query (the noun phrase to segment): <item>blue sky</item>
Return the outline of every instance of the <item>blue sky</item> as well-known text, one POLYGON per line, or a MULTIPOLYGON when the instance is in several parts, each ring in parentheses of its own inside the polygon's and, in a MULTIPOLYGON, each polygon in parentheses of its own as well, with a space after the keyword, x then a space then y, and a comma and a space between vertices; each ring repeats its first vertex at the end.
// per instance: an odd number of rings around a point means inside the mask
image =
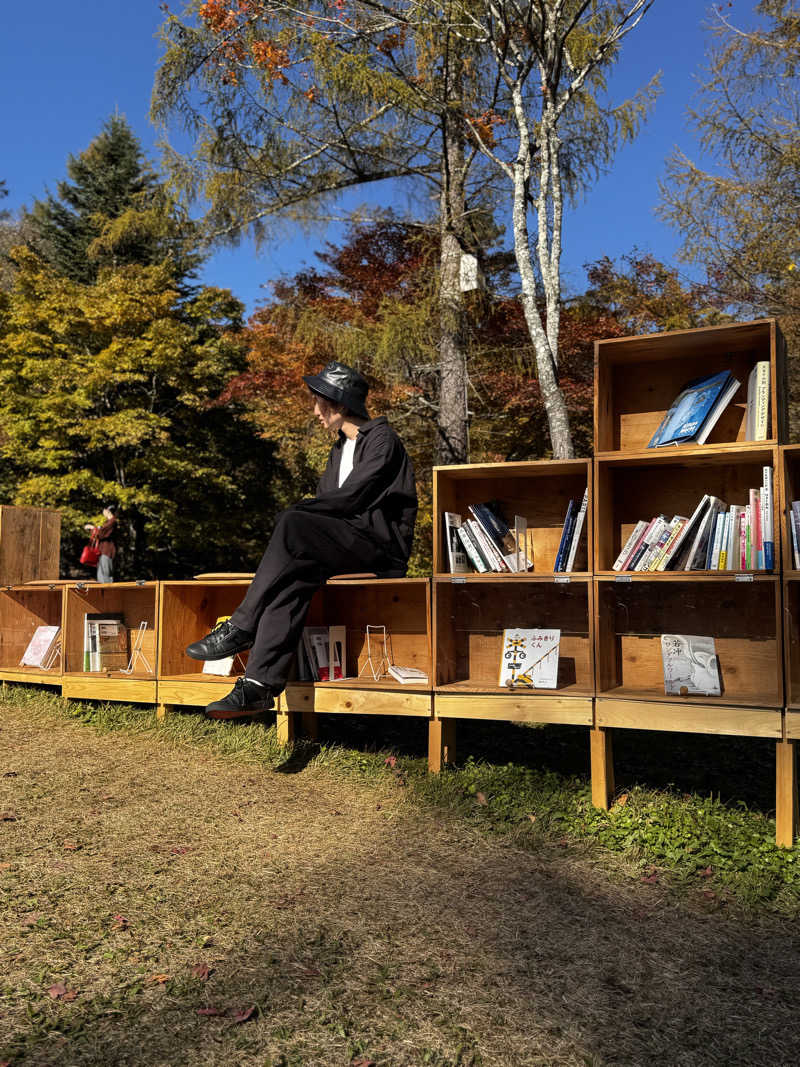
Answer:
MULTIPOLYGON (((69 5, 60 0, 40 0, 35 4, 15 4, 6 11, 0 50, 0 84, 4 104, 0 118, 0 143, 4 148, 0 171, 11 193, 4 205, 13 209, 42 195, 65 175, 66 158, 83 150, 115 109, 124 114, 149 154, 154 154, 155 133, 148 120, 149 98, 160 49, 154 35, 162 19, 160 0, 83 0, 69 5)), ((661 69, 663 92, 640 138, 617 154, 611 172, 589 189, 583 201, 565 220, 563 269, 566 288, 580 289, 584 281, 583 264, 605 255, 618 256, 637 246, 671 262, 679 243, 675 235, 653 215, 665 159, 676 143, 691 153, 694 146, 685 117, 695 91, 707 41, 703 26, 710 6, 703 0, 659 0, 627 40, 611 87, 618 98, 631 93, 661 69)), ((204 281, 229 288, 252 310, 270 280, 314 261, 314 249, 321 247, 326 235, 292 229, 257 254, 250 242, 216 253, 205 268, 204 281)), ((742 24, 750 21, 753 3, 737 1, 725 6, 729 15, 742 24)), ((384 202, 395 194, 400 211, 406 207, 404 194, 390 188, 381 192, 384 202)), ((334 225, 326 236, 335 241, 342 229, 334 225)))

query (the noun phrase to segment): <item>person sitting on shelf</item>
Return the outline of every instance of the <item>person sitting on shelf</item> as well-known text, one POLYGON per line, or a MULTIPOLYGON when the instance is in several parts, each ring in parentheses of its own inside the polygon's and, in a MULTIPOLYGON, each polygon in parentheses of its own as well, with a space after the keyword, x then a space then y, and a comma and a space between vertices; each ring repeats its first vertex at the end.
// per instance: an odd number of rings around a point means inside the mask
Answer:
POLYGON ((114 505, 107 505, 102 512, 104 522, 98 526, 90 523, 85 525, 85 529, 90 532, 91 539, 96 540, 99 554, 97 565, 97 582, 102 583, 113 583, 113 563, 116 553, 116 530, 117 522, 114 505))
POLYGON ((200 660, 217 660, 250 649, 245 676, 237 680, 231 694, 207 706, 205 715, 215 719, 234 719, 269 711, 285 685, 313 594, 336 573, 372 571, 382 577, 404 577, 411 551, 417 504, 413 467, 404 445, 385 417, 369 418, 366 407, 368 383, 358 371, 332 360, 316 375, 303 376, 314 402, 314 414, 326 429, 337 435, 314 497, 303 499, 278 515, 272 536, 244 599, 231 617, 185 649, 188 656, 200 660))

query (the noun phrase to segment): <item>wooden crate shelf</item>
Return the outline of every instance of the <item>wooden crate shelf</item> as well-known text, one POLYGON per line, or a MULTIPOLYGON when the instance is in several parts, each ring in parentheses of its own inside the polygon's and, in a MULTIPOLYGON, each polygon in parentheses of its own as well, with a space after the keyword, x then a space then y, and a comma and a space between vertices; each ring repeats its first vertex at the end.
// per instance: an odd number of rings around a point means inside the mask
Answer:
POLYGON ((779 461, 781 473, 777 507, 780 518, 776 520, 782 535, 781 562, 785 576, 800 576, 800 571, 795 567, 790 520, 791 504, 793 500, 800 500, 800 445, 784 445, 779 448, 779 461))
POLYGON ((20 661, 37 627, 45 625, 63 627, 63 589, 60 585, 54 584, 50 586, 19 586, 0 590, 0 680, 60 686, 63 670, 61 653, 56 659, 50 669, 20 666, 20 661))
POLYGON ((521 701, 544 702, 556 697, 591 698, 594 694, 594 673, 592 629, 592 584, 589 578, 571 575, 568 582, 541 578, 537 581, 461 580, 446 577, 434 579, 434 631, 435 635, 434 686, 436 694, 468 698, 476 695, 501 697, 511 709, 521 701), (514 627, 531 628, 550 626, 561 630, 557 689, 516 691, 512 694, 498 685, 503 630, 514 627))
POLYGON ((769 738, 780 740, 782 736, 782 715, 779 709, 766 707, 690 704, 681 705, 653 700, 635 700, 598 697, 595 709, 595 722, 598 727, 654 730, 658 731, 729 735, 769 738))
POLYGON ((44 508, 0 505, 0 585, 10 587, 24 584, 35 579, 59 579, 61 515, 60 511, 44 508))
POLYGON ((597 698, 634 701, 646 717, 645 700, 678 707, 727 706, 778 708, 783 706, 780 580, 760 575, 746 582, 687 575, 683 581, 664 583, 657 581, 627 583, 608 578, 596 578, 597 644, 597 698), (665 696, 660 636, 664 633, 689 633, 714 637, 723 689, 721 696, 665 696))
POLYGON ((159 587, 158 582, 90 584, 79 583, 64 588, 64 671, 61 691, 65 697, 79 699, 116 700, 127 702, 156 703, 157 653, 157 634, 159 587), (139 659, 130 674, 122 670, 95 672, 84 670, 84 618, 87 613, 115 613, 121 613, 128 632, 128 653, 141 622, 148 624, 142 642, 142 650, 149 664, 150 669, 139 659))
MULTIPOLYGON (((748 489, 761 486, 764 466, 772 466, 774 486, 779 486, 781 475, 778 449, 770 446, 748 444, 735 450, 706 446, 701 450, 664 450, 595 459, 595 488, 596 516, 594 536, 595 574, 615 574, 612 566, 638 520, 649 520, 658 514, 691 516, 705 493, 715 495, 730 505, 748 504, 748 489)), ((780 528, 777 487, 774 494, 773 517, 776 569, 780 560, 780 528)), ((730 572, 645 572, 645 577, 659 579, 678 573, 685 577, 716 573, 728 576, 730 572)))
POLYGON ((794 572, 789 576, 784 578, 783 587, 783 605, 784 613, 783 626, 784 648, 784 664, 786 693, 785 697, 787 712, 800 712, 800 575, 794 576, 794 572))
MULTIPOLYGON (((469 518, 469 506, 492 500, 498 501, 510 527, 516 514, 524 516, 533 535, 534 557, 534 574, 552 574, 569 500, 574 499, 579 505, 589 486, 588 508, 572 574, 587 574, 592 569, 590 536, 592 520, 591 461, 586 459, 491 464, 459 465, 434 468, 434 491, 433 498, 434 520, 433 567, 435 576, 447 574, 449 569, 443 529, 443 513, 448 510, 469 518)), ((487 575, 512 582, 521 576, 515 574, 487 575)))
POLYGON ((599 341, 595 343, 594 402, 594 443, 596 456, 614 452, 636 452, 644 449, 680 390, 692 379, 729 369, 741 383, 739 389, 711 432, 706 446, 740 447, 744 442, 748 374, 756 362, 769 359, 770 363, 771 416, 769 443, 785 441, 787 436, 785 342, 773 318, 748 322, 599 341))

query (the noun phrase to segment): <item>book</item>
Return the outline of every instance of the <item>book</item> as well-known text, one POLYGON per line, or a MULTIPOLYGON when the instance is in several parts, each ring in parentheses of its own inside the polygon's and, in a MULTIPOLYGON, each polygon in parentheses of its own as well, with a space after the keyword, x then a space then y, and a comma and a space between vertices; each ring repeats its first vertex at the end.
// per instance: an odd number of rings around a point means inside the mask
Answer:
POLYGON ((665 691, 665 695, 703 695, 720 696, 721 688, 715 645, 713 637, 678 634, 661 634, 661 643, 665 691))
POLYGON ((37 667, 47 669, 51 657, 60 637, 61 627, 56 625, 39 625, 35 630, 26 648, 20 661, 20 666, 37 667))
POLYGON ((767 440, 771 435, 769 431, 769 401, 770 397, 769 366, 769 361, 759 361, 756 365, 756 372, 753 427, 753 440, 760 441, 767 440))
POLYGON ((613 570, 618 571, 623 570, 625 561, 631 555, 648 525, 647 520, 639 520, 636 524, 623 545, 621 550, 612 567, 613 570))
POLYGON ((468 572, 470 568, 466 554, 458 534, 458 530, 462 524, 462 516, 456 513, 444 512, 444 528, 447 551, 447 555, 450 573, 456 574, 468 572))
POLYGON ((706 569, 715 570, 719 570, 719 560, 721 553, 725 530, 728 518, 727 512, 721 510, 717 517, 713 543, 710 547, 711 549, 711 557, 706 569))
POLYGON ((100 662, 98 640, 98 622, 123 622, 124 616, 122 612, 94 613, 89 612, 84 615, 84 641, 83 670, 89 672, 96 672, 101 669, 100 662))
POLYGON ((668 561, 674 553, 677 544, 682 542, 685 529, 689 519, 685 516, 675 515, 670 523, 665 535, 660 538, 659 549, 650 561, 648 567, 649 571, 663 571, 668 561))
POLYGON ((709 507, 711 498, 708 494, 704 494, 691 515, 682 526, 678 535, 671 546, 663 561, 663 566, 659 567, 660 570, 672 570, 681 569, 681 564, 685 559, 694 537, 709 507))
POLYGON ((565 549, 574 526, 577 507, 576 503, 574 499, 570 499, 562 528, 562 533, 553 568, 555 573, 563 569, 563 563, 565 555, 565 549))
POLYGON ((478 526, 478 535, 483 537, 482 544, 486 543, 484 553, 494 570, 507 571, 514 571, 514 559, 507 558, 515 556, 516 546, 514 537, 500 511, 499 505, 494 502, 492 507, 488 504, 469 505, 469 510, 473 516, 472 522, 478 526))
POLYGON ((693 380, 684 386, 665 415, 647 447, 652 448, 685 443, 703 443, 740 384, 727 370, 693 380))
POLYGON ((395 680, 401 684, 411 684, 426 685, 428 681, 428 677, 427 673, 419 669, 411 667, 406 667, 390 664, 388 667, 388 672, 395 680))
MULTIPOLYGON (((222 676, 228 676, 232 673, 234 660, 235 656, 230 656, 215 660, 208 660, 204 661, 201 673, 222 676)), ((215 627, 228 620, 231 616, 225 615, 217 618, 215 623, 215 627)))
POLYGON ((646 570, 649 559, 663 532, 668 525, 668 521, 664 515, 660 515, 654 522, 647 536, 640 546, 626 569, 640 572, 646 570))
POLYGON ((639 569, 643 571, 651 571, 655 569, 656 562, 661 556, 667 543, 672 536, 673 531, 678 521, 679 516, 673 516, 672 520, 664 521, 659 528, 658 535, 654 540, 644 558, 639 565, 639 569))
POLYGON ((128 665, 128 632, 124 623, 118 620, 106 620, 100 619, 89 624, 95 627, 96 658, 93 670, 103 671, 122 670, 128 665))
POLYGON ((665 516, 660 515, 653 518, 646 524, 645 529, 636 542, 631 552, 624 562, 622 569, 626 571, 635 569, 644 552, 648 549, 651 536, 651 532, 658 523, 664 520, 665 516))
POLYGON ((787 511, 787 515, 789 522, 793 557, 794 569, 800 569, 800 535, 798 531, 798 526, 794 512, 794 501, 792 505, 787 511))
POLYGON ((745 426, 745 439, 749 441, 754 440, 755 408, 756 379, 758 371, 758 363, 755 363, 748 375, 745 426))
POLYGON ((483 556, 490 570, 500 572, 509 570, 499 550, 476 519, 469 519, 468 524, 474 540, 478 545, 483 556))
POLYGON ((325 681, 341 679, 343 675, 342 668, 342 657, 339 645, 334 641, 333 646, 333 674, 331 678, 330 663, 330 628, 326 626, 304 627, 304 633, 308 638, 307 648, 310 648, 311 657, 317 677, 316 680, 325 681))
POLYGON ((473 536, 468 524, 464 523, 461 527, 457 528, 457 533, 464 547, 466 553, 474 569, 479 573, 485 573, 490 569, 483 557, 477 544, 474 540, 473 536))
POLYGON ((499 683, 503 688, 544 688, 553 689, 557 687, 560 629, 525 629, 516 628, 503 630, 499 683))
POLYGON ((565 572, 572 572, 579 542, 585 521, 588 507, 588 486, 584 492, 584 494, 577 515, 573 532, 568 556, 565 568, 565 572))
MULTIPOLYGON (((514 568, 517 572, 534 571, 534 553, 533 530, 529 530, 526 517, 514 515, 514 532, 513 530, 515 548, 512 554, 514 559, 514 568)), ((506 556, 507 562, 510 556, 506 556)))
POLYGON ((763 556, 763 565, 765 570, 770 571, 774 570, 775 564, 775 554, 773 520, 773 468, 768 465, 763 467, 762 476, 761 507, 761 537, 763 556))
MULTIPOLYGON (((713 496, 709 496, 708 505, 705 509, 695 535, 686 554, 683 569, 687 571, 701 569, 708 569, 709 545, 713 538, 714 525, 718 514, 727 508, 725 502, 713 496)), ((679 564, 673 569, 680 569, 679 564)))

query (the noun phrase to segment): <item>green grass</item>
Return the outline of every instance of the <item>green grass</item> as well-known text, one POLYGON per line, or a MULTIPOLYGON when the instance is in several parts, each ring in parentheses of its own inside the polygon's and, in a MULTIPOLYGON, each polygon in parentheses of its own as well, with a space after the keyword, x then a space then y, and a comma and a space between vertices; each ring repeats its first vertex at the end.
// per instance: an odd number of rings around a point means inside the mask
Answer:
POLYGON ((617 742, 617 780, 625 783, 609 813, 592 807, 588 777, 586 730, 564 727, 532 728, 507 724, 471 724, 460 729, 459 745, 473 753, 458 767, 437 776, 428 774, 424 750, 424 721, 324 717, 325 744, 298 741, 289 752, 278 745, 274 728, 259 722, 244 725, 213 723, 194 713, 171 714, 160 724, 149 707, 68 702, 34 689, 5 687, 4 698, 15 705, 41 709, 79 721, 101 731, 122 730, 156 737, 163 743, 206 749, 224 757, 291 773, 311 763, 340 776, 352 776, 362 782, 395 781, 415 804, 452 813, 479 832, 507 838, 517 847, 534 849, 546 844, 593 849, 607 868, 627 878, 645 878, 712 911, 731 903, 747 909, 767 908, 789 915, 800 915, 800 852, 775 847, 775 824, 767 806, 774 790, 774 745, 749 739, 688 737, 625 733, 617 742))

